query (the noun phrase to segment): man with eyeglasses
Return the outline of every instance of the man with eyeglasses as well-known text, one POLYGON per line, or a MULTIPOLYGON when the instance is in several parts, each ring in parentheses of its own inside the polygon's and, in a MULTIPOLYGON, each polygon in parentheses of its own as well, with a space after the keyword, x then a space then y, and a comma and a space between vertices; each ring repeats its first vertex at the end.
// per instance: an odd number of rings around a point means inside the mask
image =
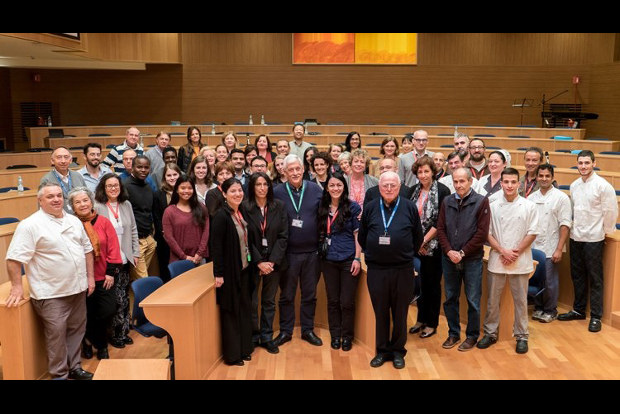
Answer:
POLYGON ((481 177, 490 173, 486 160, 485 155, 485 144, 483 140, 478 138, 474 138, 474 139, 470 141, 469 148, 469 162, 465 163, 465 167, 469 169, 474 179, 480 180, 481 177))
POLYGON ((376 319, 376 354, 370 363, 371 367, 376 368, 391 360, 396 369, 405 368, 405 360, 407 336, 407 315, 414 288, 414 272, 413 261, 415 254, 420 249, 423 239, 422 227, 416 206, 412 201, 399 195, 401 185, 399 175, 389 170, 381 175, 379 181, 379 189, 381 197, 370 202, 363 210, 358 237, 359 243, 363 249, 367 266, 367 284, 376 319), (390 336, 390 318, 394 324, 390 336))
MULTIPOLYGON (((267 162, 264 157, 260 156, 255 156, 250 162, 250 176, 253 174, 258 172, 267 173, 267 162)), ((248 178, 242 186, 244 193, 244 198, 247 199, 249 193, 248 189, 250 180, 248 176, 248 178)))
POLYGON ((427 155, 432 158, 434 153, 425 149, 428 144, 428 132, 423 130, 414 131, 413 138, 414 150, 401 156, 398 168, 398 174, 402 182, 409 187, 413 187, 418 182, 416 175, 412 171, 413 164, 422 156, 427 155))
MULTIPOLYGON (((461 152, 455 151, 449 154, 447 160, 450 173, 437 181, 447 186, 450 190, 451 194, 454 194, 456 191, 453 180, 452 173, 458 169, 465 167, 464 157, 461 152)), ((472 182, 471 186, 476 192, 480 193, 479 188, 479 181, 472 176, 472 182)))
POLYGON ((79 172, 70 170, 69 167, 72 161, 72 156, 69 150, 65 146, 60 146, 53 151, 51 157, 51 162, 53 166, 50 172, 43 176, 40 182, 40 186, 50 182, 60 185, 63 193, 64 201, 64 210, 72 215, 73 211, 72 208, 68 201, 68 193, 74 188, 87 186, 82 176, 79 172))

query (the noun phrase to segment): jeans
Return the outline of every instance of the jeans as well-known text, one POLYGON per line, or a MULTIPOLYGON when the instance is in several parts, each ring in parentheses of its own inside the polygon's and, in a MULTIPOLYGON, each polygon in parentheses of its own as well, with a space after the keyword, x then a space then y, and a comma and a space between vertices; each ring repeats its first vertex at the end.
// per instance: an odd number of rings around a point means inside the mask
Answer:
POLYGON ((461 261, 458 265, 453 263, 447 256, 442 255, 442 263, 444 275, 444 287, 446 296, 446 300, 443 305, 449 328, 449 336, 460 338, 460 333, 461 329, 460 325, 459 302, 461 290, 461 285, 463 282, 468 305, 468 311, 466 333, 466 338, 473 338, 477 340, 480 334, 480 303, 482 292, 482 259, 469 260, 461 261))
POLYGON ((558 268, 559 264, 553 263, 552 258, 546 258, 545 265, 545 290, 535 298, 535 309, 554 316, 557 316, 557 306, 559 294, 559 275, 558 268))

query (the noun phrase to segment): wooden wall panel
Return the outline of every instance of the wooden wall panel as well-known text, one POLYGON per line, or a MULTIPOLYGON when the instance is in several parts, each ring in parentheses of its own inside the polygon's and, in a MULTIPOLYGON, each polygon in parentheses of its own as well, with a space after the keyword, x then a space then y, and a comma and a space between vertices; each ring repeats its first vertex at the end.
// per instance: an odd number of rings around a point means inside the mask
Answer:
POLYGON ((87 37, 86 46, 87 52, 82 55, 103 60, 122 61, 132 61, 150 63, 180 63, 179 37, 179 33, 89 33, 87 37))
POLYGON ((599 113, 599 118, 594 121, 589 121, 587 124, 588 131, 587 136, 592 137, 604 137, 616 140, 620 140, 620 62, 608 65, 597 65, 592 68, 589 112, 599 113))
POLYGON ((6 142, 7 148, 12 142, 11 138, 12 136, 12 119, 11 104, 10 71, 6 68, 0 68, 0 138, 7 138, 6 142))

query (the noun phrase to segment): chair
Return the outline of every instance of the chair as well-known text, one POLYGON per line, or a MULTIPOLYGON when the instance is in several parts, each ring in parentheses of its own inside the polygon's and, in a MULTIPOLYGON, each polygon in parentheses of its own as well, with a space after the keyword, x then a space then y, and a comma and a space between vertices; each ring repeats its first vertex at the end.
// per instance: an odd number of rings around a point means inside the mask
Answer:
POLYGON ((168 264, 168 268, 170 275, 171 279, 185 272, 195 268, 195 264, 189 260, 180 260, 168 264))
POLYGON ((512 138, 525 139, 529 139, 530 137, 531 136, 519 135, 508 135, 508 138, 512 138))
POLYGON ((29 152, 38 152, 53 151, 53 148, 43 147, 37 147, 33 148, 30 148, 26 151, 29 152))
POLYGON ((600 154, 616 155, 620 155, 620 152, 616 151, 601 151, 600 154))
POLYGON ((104 137, 111 136, 111 134, 107 133, 92 133, 87 135, 89 136, 87 137, 104 137))
POLYGON ((491 134, 476 134, 472 136, 475 137, 479 137, 483 138, 484 137, 496 137, 495 135, 491 134))
POLYGON ((452 148, 455 146, 448 144, 444 144, 439 147, 441 148, 452 148))
POLYGON ((616 195, 619 196, 620 196, 620 190, 615 190, 616 195))
POLYGON ((563 190, 570 190, 570 185, 560 185, 559 184, 558 189, 563 190))
MULTIPOLYGON (((5 193, 11 191, 16 191, 19 189, 16 187, 2 187, 4 188, 0 188, 0 193, 5 193)), ((24 191, 30 190, 30 188, 24 187, 24 191)))
POLYGON ((528 290, 528 299, 532 300, 541 294, 545 290, 546 268, 546 256, 544 252, 540 250, 536 249, 532 249, 533 260, 536 260, 538 263, 535 270, 534 275, 529 279, 528 290))
POLYGON ((2 217, 4 218, 0 218, 0 225, 15 223, 20 221, 19 219, 12 217, 2 217))
POLYGON ((556 152, 565 153, 571 153, 571 150, 567 149, 556 149, 556 152))
POLYGON ((154 336, 157 338, 162 338, 167 335, 167 332, 163 329, 149 322, 144 313, 143 309, 139 306, 140 302, 164 284, 163 282, 159 277, 153 276, 138 279, 131 283, 131 288, 134 294, 135 299, 132 314, 133 327, 137 332, 146 337, 154 336))
POLYGON ((6 167, 6 169, 18 169, 35 168, 39 168, 35 165, 25 164, 19 164, 17 165, 11 165, 6 167))
POLYGON ((551 139, 558 140, 573 140, 573 138, 571 137, 566 136, 562 136, 558 135, 559 136, 555 136, 551 137, 551 139))

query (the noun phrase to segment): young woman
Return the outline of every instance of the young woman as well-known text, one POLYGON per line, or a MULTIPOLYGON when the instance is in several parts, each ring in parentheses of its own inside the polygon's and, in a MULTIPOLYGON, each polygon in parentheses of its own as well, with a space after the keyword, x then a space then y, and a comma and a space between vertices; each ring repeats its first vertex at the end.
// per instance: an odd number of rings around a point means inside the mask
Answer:
POLYGON ((224 162, 228 160, 229 158, 229 153, 226 146, 224 144, 220 144, 215 147, 216 156, 216 163, 220 162, 224 162))
POLYGON ((209 217, 205 206, 198 201, 193 179, 189 177, 182 177, 177 180, 174 188, 170 204, 165 210, 162 221, 164 237, 170 248, 169 261, 190 260, 196 265, 200 264, 203 258, 209 257, 208 243, 209 237, 209 217))
POLYGON ((204 205, 207 192, 212 188, 213 180, 206 160, 203 156, 199 156, 194 159, 190 165, 188 173, 189 176, 195 184, 195 188, 198 201, 204 205))
POLYGON ((85 187, 76 187, 68 194, 69 202, 75 214, 82 222, 92 245, 95 258, 94 268, 95 284, 95 289, 91 295, 86 298, 87 312, 86 332, 82 345, 83 356, 87 358, 92 358, 92 345, 97 349, 97 359, 109 359, 108 346, 108 330, 116 311, 116 301, 113 286, 122 266, 122 261, 119 241, 115 228, 107 218, 97 214, 94 208, 94 195, 85 187))
POLYGON ((496 193, 501 192, 501 174, 506 166, 506 159, 503 153, 499 151, 494 151, 490 153, 487 161, 490 174, 481 177, 478 187, 480 190, 480 194, 490 197, 496 193))
POLYGON ((231 178, 220 184, 227 204, 215 215, 212 224, 212 232, 218 235, 218 243, 213 243, 212 257, 217 299, 220 312, 223 359, 226 364, 240 366, 244 365, 244 361, 250 361, 253 350, 252 333, 251 300, 252 259, 250 250, 247 223, 239 209, 244 196, 241 183, 236 178, 231 178))
POLYGON ((328 319, 332 348, 347 351, 351 349, 354 336, 355 298, 361 265, 360 259, 361 247, 357 241, 357 237, 361 207, 355 202, 349 200, 348 189, 345 178, 340 172, 336 172, 328 180, 318 212, 319 227, 325 244, 327 248, 321 262, 321 267, 325 280, 328 304, 328 319))
POLYGON ((283 168, 285 155, 284 154, 280 154, 275 157, 274 162, 271 167, 271 175, 273 178, 273 185, 274 187, 287 181, 287 177, 283 168))
POLYGON ((401 142, 401 146, 398 157, 402 157, 402 155, 406 154, 412 151, 414 149, 412 135, 407 134, 402 138, 401 142))
POLYGON ((115 173, 108 173, 102 177, 96 189, 95 196, 95 209, 99 215, 107 218, 113 226, 119 242, 122 262, 122 266, 116 278, 114 292, 116 311, 112 319, 111 328, 110 344, 117 348, 122 348, 134 342, 129 336, 130 326, 130 310, 129 294, 130 266, 137 265, 140 255, 138 232, 132 206, 122 182, 115 173))
POLYGON ((272 146, 268 136, 264 134, 260 134, 256 139, 254 144, 257 149, 257 154, 261 156, 266 160, 268 164, 273 162, 275 160, 276 154, 271 150, 272 146))
POLYGON ((366 151, 361 149, 355 149, 351 155, 352 156, 351 167, 351 174, 346 177, 349 194, 349 198, 354 201, 363 208, 366 191, 370 188, 378 185, 379 180, 375 177, 365 173, 369 165, 370 159, 366 151))
POLYGON ((169 205, 171 200, 174 188, 179 177, 184 176, 179 168, 176 164, 168 163, 164 168, 164 172, 160 188, 154 195, 153 208, 153 221, 155 229, 154 237, 157 242, 156 248, 161 280, 165 283, 170 280, 170 275, 168 269, 170 250, 163 234, 163 224, 162 224, 164 212, 169 205))
POLYGON ((310 147, 307 148, 304 152, 303 158, 304 166, 304 172, 303 179, 310 181, 314 179, 315 175, 312 166, 311 162, 312 158, 318 151, 316 147, 310 147))
POLYGON ((221 190, 221 183, 234 176, 234 167, 230 161, 223 162, 217 162, 215 169, 215 182, 216 186, 209 190, 205 198, 205 204, 209 213, 210 218, 213 219, 213 218, 217 212, 224 204, 225 199, 221 190))
POLYGON ((272 183, 266 173, 258 172, 250 177, 247 199, 242 203, 241 210, 248 224, 252 261, 255 267, 253 276, 254 286, 252 301, 253 342, 267 349, 268 353, 279 353, 278 347, 273 343, 273 323, 276 308, 275 297, 278 289, 281 271, 286 268, 286 250, 288 238, 288 223, 286 210, 281 200, 274 199, 272 183), (262 280, 261 299, 261 313, 259 319, 258 310, 258 291, 262 280))
MULTIPOLYGON (((398 158, 399 152, 399 148, 398 141, 394 138, 390 136, 384 139, 381 144, 380 153, 383 158, 389 158, 394 160, 396 164, 396 171, 398 171, 399 163, 400 159, 398 158)), ((380 172, 377 166, 378 163, 375 163, 374 170, 374 174, 373 174, 376 178, 380 178, 380 172)))
POLYGON ((179 148, 178 154, 178 158, 177 163, 183 172, 187 173, 189 166, 191 162, 195 157, 199 155, 200 150, 204 145, 201 140, 201 133, 199 129, 194 126, 190 126, 187 131, 187 144, 179 148))
POLYGON ((421 295, 417 301, 418 310, 417 323, 410 329, 410 333, 421 331, 420 338, 427 338, 435 334, 438 325, 441 302, 441 279, 442 273, 441 252, 438 240, 436 236, 440 207, 445 197, 450 196, 450 189, 435 179, 437 171, 432 158, 424 156, 416 161, 411 169, 415 172, 419 182, 414 186, 411 200, 416 204, 424 235, 423 243, 417 255, 420 260, 421 295))
POLYGON ((208 167, 209 167, 210 175, 213 176, 215 175, 214 168, 215 170, 216 156, 215 150, 211 149, 207 146, 205 146, 200 150, 200 155, 204 157, 206 159, 208 167))
POLYGON ((311 166, 315 173, 314 181, 323 189, 326 187, 327 181, 330 175, 330 162, 329 155, 324 152, 319 152, 312 157, 311 162, 311 166))
POLYGON ((338 158, 342 153, 342 146, 339 144, 330 144, 328 148, 328 152, 331 166, 330 167, 330 173, 335 173, 335 172, 340 170, 340 168, 338 162, 338 158))
POLYGON ((361 137, 359 133, 355 131, 351 131, 347 136, 345 140, 345 151, 349 152, 350 154, 353 150, 357 149, 361 149, 362 145, 361 137))
POLYGON ((250 174, 250 169, 251 161, 258 155, 257 148, 253 145, 247 145, 244 149, 244 154, 246 162, 246 166, 245 170, 248 175, 250 174))
POLYGON ((233 131, 225 131, 222 137, 221 143, 226 147, 228 153, 229 155, 231 151, 238 146, 238 139, 234 133, 233 131))

